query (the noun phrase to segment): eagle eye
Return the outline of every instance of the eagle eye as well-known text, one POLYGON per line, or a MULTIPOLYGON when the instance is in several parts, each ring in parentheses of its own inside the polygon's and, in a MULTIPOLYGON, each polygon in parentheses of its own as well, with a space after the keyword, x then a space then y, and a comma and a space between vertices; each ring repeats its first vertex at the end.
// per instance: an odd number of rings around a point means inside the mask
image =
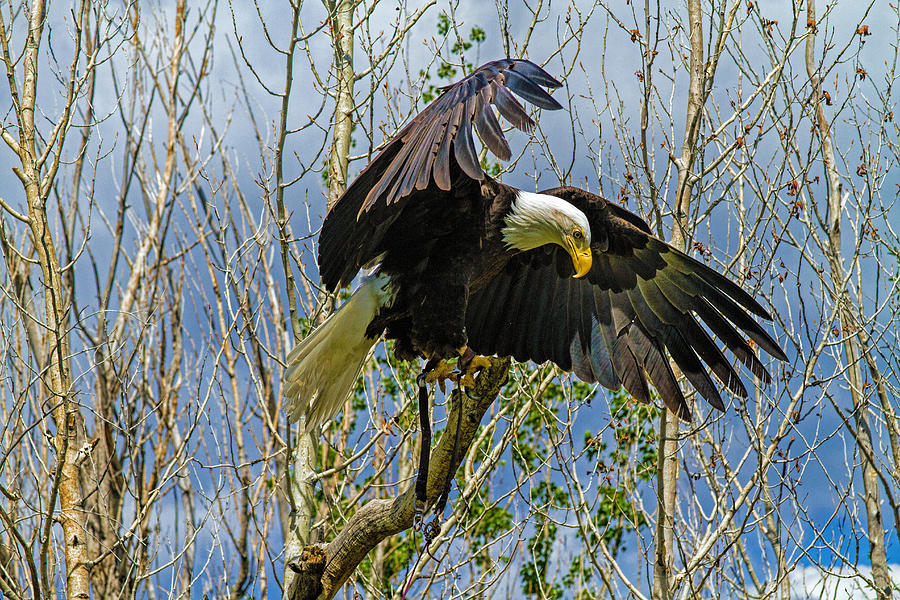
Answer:
POLYGON ((584 237, 584 233, 581 228, 576 228, 573 233, 573 237, 574 239, 579 241, 583 239, 584 237))

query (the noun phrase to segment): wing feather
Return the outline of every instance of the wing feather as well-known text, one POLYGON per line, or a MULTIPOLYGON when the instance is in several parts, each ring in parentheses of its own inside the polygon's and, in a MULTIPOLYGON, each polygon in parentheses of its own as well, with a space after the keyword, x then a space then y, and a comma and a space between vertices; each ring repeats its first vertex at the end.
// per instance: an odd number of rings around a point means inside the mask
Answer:
POLYGON ((430 129, 424 142, 419 149, 419 154, 414 160, 422 165, 418 170, 415 182, 415 189, 420 190, 425 190, 431 180, 435 160, 437 156, 448 123, 440 123, 430 129))
POLYGON ((515 99, 511 93, 504 86, 495 86, 494 103, 501 115, 514 126, 518 129, 525 132, 530 132, 533 128, 535 124, 528 114, 515 99))
POLYGON ((560 104, 548 94, 536 83, 530 78, 513 70, 507 70, 505 73, 505 79, 506 87, 530 103, 541 108, 552 110, 557 110, 563 108, 560 104))
POLYGON ((480 138, 487 148, 502 160, 510 160, 511 152, 508 142, 503 135, 502 129, 491 107, 489 95, 490 88, 483 88, 480 94, 476 96, 475 109, 475 126, 480 138))
POLYGON ((435 183, 439 189, 446 191, 450 191, 450 152, 451 144, 459 127, 459 122, 462 117, 463 108, 463 104, 456 104, 453 108, 441 142, 434 162, 433 171, 433 175, 435 183))
POLYGON ((736 397, 747 398, 748 392, 732 364, 710 336, 710 332, 759 379, 767 383, 772 379, 744 334, 775 358, 787 359, 775 341, 754 319, 768 314, 755 299, 726 277, 652 236, 649 227, 639 217, 575 187, 544 191, 568 201, 583 211, 591 223, 593 266, 587 277, 575 280, 568 255, 561 247, 540 248, 514 256, 502 274, 472 295, 480 302, 471 305, 466 324, 470 346, 478 352, 488 354, 507 349, 519 360, 550 361, 584 379, 616 390, 621 384, 638 401, 650 402, 649 383, 655 388, 666 405, 684 419, 690 419, 690 410, 674 372, 675 364, 698 394, 719 410, 726 408, 713 376, 736 397), (488 298, 510 302, 498 312, 499 301, 491 304, 490 325, 476 313, 488 298))
POLYGON ((609 349, 614 368, 624 388, 636 399, 645 404, 651 401, 647 380, 642 367, 633 351, 633 344, 629 344, 629 336, 627 331, 615 339, 613 346, 609 349))
MULTIPOLYGON (((553 319, 549 318, 552 306, 555 302, 556 289, 559 282, 559 277, 546 277, 540 288, 540 293, 536 293, 538 288, 532 288, 536 300, 534 309, 530 311, 536 319, 527 330, 528 340, 527 348, 530 355, 534 355, 533 360, 539 364, 551 359, 550 344, 554 342, 551 331, 545 328, 553 326, 553 319)), ((553 266, 548 266, 549 271, 553 266)))
POLYGON ((579 331, 572 341, 570 347, 570 354, 572 358, 572 371, 578 378, 587 383, 595 383, 597 379, 594 374, 590 355, 585 352, 585 344, 579 331))
POLYGON ((454 141, 454 156, 465 174, 471 178, 477 180, 482 180, 484 176, 478 160, 473 138, 472 131, 471 115, 474 108, 469 106, 469 101, 465 108, 466 117, 463 120, 457 133, 457 137, 454 141))
MULTIPOLYGON (((673 360, 698 392, 714 406, 724 410, 724 405, 716 387, 694 352, 674 325, 680 321, 680 314, 658 292, 654 282, 641 282, 639 287, 628 292, 629 300, 645 331, 654 332, 668 350, 673 360)), ((680 413, 687 409, 685 407, 679 409, 680 413)))
POLYGON ((610 352, 615 336, 612 330, 612 322, 609 305, 609 295, 607 291, 600 289, 590 285, 588 293, 593 300, 593 308, 591 328, 590 349, 591 360, 595 375, 600 383, 610 389, 617 389, 621 386, 621 382, 612 363, 610 352))
MULTIPOLYGON (((456 177, 465 177, 478 183, 486 177, 478 160, 472 129, 473 125, 487 148, 505 161, 511 156, 511 150, 492 106, 517 129, 530 130, 534 123, 511 92, 536 106, 551 109, 562 108, 544 88, 553 89, 562 85, 537 65, 523 59, 504 59, 485 64, 463 79, 443 89, 440 95, 401 129, 350 185, 327 215, 320 235, 318 263, 323 283, 330 292, 348 285, 362 267, 383 254, 383 237, 417 191, 430 190, 450 192, 456 177)), ((451 193, 446 200, 455 201, 451 193)))
POLYGON ((518 60, 510 69, 510 71, 520 74, 541 86, 553 89, 561 86, 560 83, 535 64, 526 60, 518 60))

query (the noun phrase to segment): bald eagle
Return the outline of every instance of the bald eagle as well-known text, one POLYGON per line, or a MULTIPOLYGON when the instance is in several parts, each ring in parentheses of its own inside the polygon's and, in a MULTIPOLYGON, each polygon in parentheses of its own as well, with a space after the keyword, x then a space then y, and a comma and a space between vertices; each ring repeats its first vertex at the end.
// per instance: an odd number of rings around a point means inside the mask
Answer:
POLYGON ((451 358, 467 348, 480 355, 512 356, 518 361, 552 362, 589 383, 597 382, 613 390, 623 387, 636 399, 650 403, 649 380, 669 408, 687 421, 691 415, 671 363, 677 365, 695 390, 715 408, 725 410, 720 393, 709 372, 729 391, 745 399, 746 387, 709 332, 758 378, 768 383, 770 376, 747 337, 775 358, 787 360, 780 347, 755 319, 772 319, 759 303, 731 280, 655 237, 645 221, 623 208, 585 190, 567 186, 532 193, 498 182, 482 171, 472 136, 473 125, 484 145, 500 159, 509 160, 511 152, 493 108, 516 128, 529 132, 535 123, 513 95, 543 109, 563 108, 544 89, 562 85, 530 60, 505 59, 487 63, 459 82, 449 86, 390 141, 353 182, 325 218, 319 240, 318 264, 322 283, 330 293, 349 285, 365 266, 373 269, 348 301, 288 354, 285 387, 292 419, 305 414, 308 431, 336 415, 350 393, 369 352, 381 336, 395 340, 394 353, 400 360, 451 358))

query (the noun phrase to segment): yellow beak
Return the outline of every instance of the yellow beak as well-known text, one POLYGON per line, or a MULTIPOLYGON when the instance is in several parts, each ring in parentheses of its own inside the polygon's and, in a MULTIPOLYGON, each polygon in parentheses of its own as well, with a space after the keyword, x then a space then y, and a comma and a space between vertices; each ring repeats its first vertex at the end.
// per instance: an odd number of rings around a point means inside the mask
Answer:
POLYGON ((573 263, 576 271, 574 278, 580 278, 588 274, 592 266, 592 254, 589 249, 586 251, 578 251, 572 254, 573 263))
POLYGON ((580 278, 588 274, 592 266, 592 254, 590 249, 582 250, 576 248, 574 241, 570 236, 566 236, 566 240, 571 258, 576 272, 574 278, 580 278))

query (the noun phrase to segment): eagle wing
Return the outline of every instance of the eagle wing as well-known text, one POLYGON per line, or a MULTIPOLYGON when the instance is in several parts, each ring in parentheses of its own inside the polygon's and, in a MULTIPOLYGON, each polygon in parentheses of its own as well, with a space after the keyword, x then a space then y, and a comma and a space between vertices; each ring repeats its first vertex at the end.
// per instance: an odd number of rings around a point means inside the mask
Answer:
POLYGON ((623 386, 636 400, 650 402, 648 378, 669 408, 683 419, 690 420, 690 412, 671 365, 676 364, 697 392, 716 408, 724 411, 724 404, 709 371, 733 394, 746 399, 747 391, 730 362, 708 333, 707 328, 757 377, 767 383, 772 379, 745 335, 771 355, 783 361, 788 357, 754 318, 772 319, 765 309, 733 281, 653 236, 645 222, 630 212, 595 195, 576 188, 566 187, 542 192, 568 200, 586 213, 591 226, 593 265, 587 277, 576 279, 569 254, 553 244, 517 255, 490 283, 470 296, 467 312, 468 345, 479 354, 510 355, 521 361, 552 362, 587 382, 598 382, 611 390, 623 386))
POLYGON ((352 183, 327 215, 319 240, 319 268, 322 281, 330 292, 349 284, 363 266, 378 257, 385 234, 404 207, 406 200, 417 190, 431 189, 438 194, 449 191, 463 179, 463 185, 483 180, 485 176, 479 163, 472 133, 473 126, 485 146, 500 159, 508 160, 512 154, 492 106, 515 127, 529 132, 535 124, 513 94, 538 107, 555 110, 563 107, 541 87, 556 88, 562 85, 536 64, 523 59, 505 59, 487 63, 462 80, 442 89, 442 94, 416 116, 389 142, 352 183))

